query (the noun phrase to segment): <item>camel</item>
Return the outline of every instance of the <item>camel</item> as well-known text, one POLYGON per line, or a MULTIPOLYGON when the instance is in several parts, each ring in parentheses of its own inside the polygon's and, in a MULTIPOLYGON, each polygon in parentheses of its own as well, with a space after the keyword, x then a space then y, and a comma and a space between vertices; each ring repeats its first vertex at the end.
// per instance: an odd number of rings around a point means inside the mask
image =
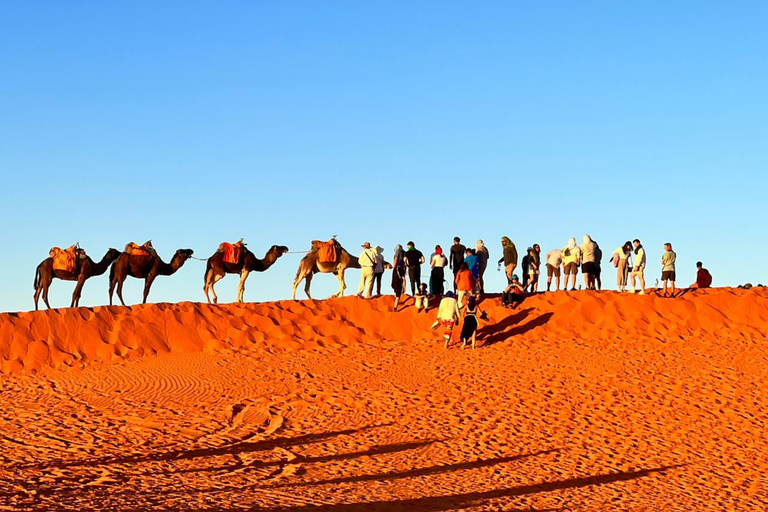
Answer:
POLYGON ((53 257, 47 258, 37 266, 34 282, 35 292, 34 296, 35 310, 38 311, 38 303, 41 295, 46 306, 49 310, 48 292, 54 278, 69 281, 77 281, 72 297, 70 307, 78 307, 83 287, 87 279, 104 274, 111 264, 120 254, 119 250, 110 248, 101 260, 97 264, 87 255, 77 259, 75 271, 71 272, 53 268, 53 257))
POLYGON ((122 305, 126 306, 121 293, 123 284, 127 276, 133 277, 145 280, 142 305, 146 303, 150 288, 155 278, 160 275, 172 275, 194 254, 192 249, 177 249, 170 263, 166 263, 153 251, 148 255, 132 255, 125 252, 121 253, 113 263, 110 272, 109 299, 110 307, 113 302, 113 292, 117 286, 117 295, 122 305))
POLYGON ((311 299, 310 290, 311 281, 314 274, 319 273, 332 273, 336 275, 340 285, 340 289, 334 296, 339 297, 343 296, 346 286, 344 278, 345 270, 349 268, 361 268, 358 258, 348 253, 334 238, 334 242, 338 256, 336 263, 322 263, 318 261, 318 254, 319 248, 322 242, 316 240, 312 242, 312 249, 301 261, 293 285, 293 300, 296 300, 296 291, 298 286, 302 280, 306 280, 305 287, 306 296, 311 299))
POLYGON ((213 286, 228 273, 240 275, 237 297, 237 302, 242 303, 245 287, 245 283, 251 271, 264 272, 274 264, 279 257, 288 252, 288 248, 284 246, 273 245, 268 251, 263 259, 259 259, 243 245, 238 263, 229 263, 224 261, 224 250, 221 248, 208 259, 204 276, 204 290, 208 303, 211 303, 209 289, 213 296, 213 304, 218 303, 218 298, 213 286))

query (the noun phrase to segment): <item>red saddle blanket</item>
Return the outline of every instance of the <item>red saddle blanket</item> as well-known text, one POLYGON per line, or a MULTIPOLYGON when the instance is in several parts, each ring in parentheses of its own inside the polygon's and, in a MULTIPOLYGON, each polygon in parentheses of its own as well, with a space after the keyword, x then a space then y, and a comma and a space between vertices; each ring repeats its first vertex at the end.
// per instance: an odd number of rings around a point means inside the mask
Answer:
POLYGON ((224 242, 220 244, 219 249, 224 252, 224 262, 227 263, 235 264, 239 262, 243 246, 242 242, 235 243, 235 244, 224 242))
POLYGON ((316 242, 318 247, 318 261, 321 263, 336 263, 338 260, 338 253, 336 245, 336 242, 332 240, 327 242, 316 242))

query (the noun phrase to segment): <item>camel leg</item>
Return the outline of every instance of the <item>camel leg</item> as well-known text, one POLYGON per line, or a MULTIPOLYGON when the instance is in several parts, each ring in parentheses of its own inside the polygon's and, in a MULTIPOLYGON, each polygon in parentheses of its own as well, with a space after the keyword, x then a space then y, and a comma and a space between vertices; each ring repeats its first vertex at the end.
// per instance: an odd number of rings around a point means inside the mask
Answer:
POLYGON ((76 285, 75 289, 73 292, 72 299, 70 307, 79 307, 79 302, 84 284, 85 280, 84 278, 79 278, 76 285))
POLYGON ((37 312, 38 308, 38 303, 41 295, 44 289, 48 290, 47 289, 48 284, 47 286, 42 280, 38 284, 38 286, 35 292, 34 297, 35 309, 37 312))
MULTIPOLYGON (((207 284, 206 294, 206 298, 208 298, 208 291, 209 289, 213 297, 213 303, 216 304, 218 303, 218 298, 214 288, 214 285, 223 278, 227 274, 213 274, 213 269, 211 272, 211 278, 207 284)), ((208 299, 208 302, 211 303, 211 299, 208 299)))
POLYGON ((311 271, 306 275, 305 280, 305 293, 307 297, 307 298, 311 299, 312 298, 310 292, 311 282, 313 277, 313 273, 311 271))
POLYGON ((153 282, 156 277, 156 274, 152 273, 150 273, 145 280, 145 283, 143 295, 143 300, 142 304, 146 304, 150 289, 153 282))
POLYGON ((346 288, 344 276, 345 269, 338 269, 337 273, 337 277, 339 281, 340 287, 339 291, 337 295, 339 297, 343 297, 346 288))
POLYGON ((248 277, 250 272, 247 270, 243 269, 240 275, 240 281, 238 287, 237 302, 241 303, 245 301, 243 299, 245 288, 245 283, 248 277))
MULTIPOLYGON (((297 274, 297 275, 294 281, 292 291, 292 300, 296 301, 296 291, 300 283, 305 279, 310 280, 311 271, 308 275, 307 273, 297 274)), ((305 291, 309 297, 308 286, 309 288, 308 282, 305 287, 305 291)))
POLYGON ((124 282, 124 278, 117 278, 117 288, 116 292, 118 297, 120 301, 123 306, 126 306, 122 295, 122 291, 124 282))
POLYGON ((42 294, 43 300, 47 308, 47 309, 51 309, 48 299, 48 296, 49 288, 51 284, 51 280, 47 280, 43 285, 43 290, 42 294))

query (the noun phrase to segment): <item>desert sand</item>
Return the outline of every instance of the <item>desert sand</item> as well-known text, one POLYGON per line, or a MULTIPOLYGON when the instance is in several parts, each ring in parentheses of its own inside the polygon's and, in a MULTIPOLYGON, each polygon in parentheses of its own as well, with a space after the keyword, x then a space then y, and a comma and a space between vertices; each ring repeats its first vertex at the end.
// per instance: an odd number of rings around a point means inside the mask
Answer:
POLYGON ((428 329, 436 313, 417 315, 413 307, 391 314, 391 296, 369 301, 356 298, 240 305, 168 304, 70 309, 0 314, 0 510, 135 510, 394 511, 495 510, 620 511, 765 510, 768 499, 768 396, 768 290, 715 289, 691 291, 676 299, 602 292, 546 293, 527 299, 517 311, 506 310, 494 296, 480 303, 490 320, 481 324, 478 350, 443 349, 439 333, 428 329))

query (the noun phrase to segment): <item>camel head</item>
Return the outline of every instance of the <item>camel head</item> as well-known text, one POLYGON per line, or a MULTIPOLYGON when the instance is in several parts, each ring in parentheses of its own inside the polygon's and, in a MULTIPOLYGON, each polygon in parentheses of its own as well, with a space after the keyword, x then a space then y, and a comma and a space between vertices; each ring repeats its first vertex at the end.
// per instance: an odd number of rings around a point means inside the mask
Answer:
POLYGON ((178 249, 175 254, 175 258, 179 258, 183 261, 187 261, 186 260, 193 256, 194 251, 191 249, 178 249))
POLYGON ((289 251, 289 247, 283 246, 274 245, 270 248, 270 252, 275 253, 278 258, 289 251))

